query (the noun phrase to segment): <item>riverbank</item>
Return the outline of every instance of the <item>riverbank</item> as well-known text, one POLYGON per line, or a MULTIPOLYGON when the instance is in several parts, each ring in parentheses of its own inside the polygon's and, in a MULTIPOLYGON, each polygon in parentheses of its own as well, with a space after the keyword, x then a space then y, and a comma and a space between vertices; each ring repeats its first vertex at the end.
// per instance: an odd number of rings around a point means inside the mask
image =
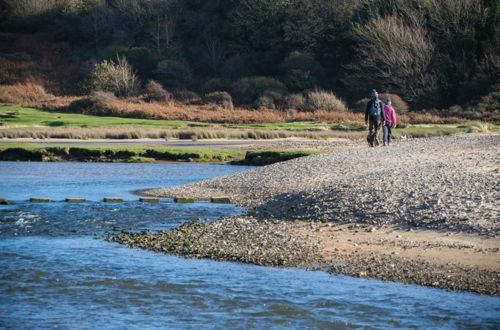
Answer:
MULTIPOLYGON (((247 215, 257 220, 274 219, 291 230, 292 237, 304 244, 312 242, 320 248, 315 263, 306 258, 303 263, 298 262, 288 266, 306 266, 327 270, 336 273, 427 285, 441 288, 499 295, 500 258, 498 193, 498 151, 500 140, 498 135, 484 136, 459 136, 429 139, 408 140, 386 148, 356 149, 292 160, 225 177, 206 180, 190 185, 149 191, 145 194, 165 197, 180 196, 202 199, 216 195, 230 196, 234 203, 251 207, 247 215)), ((221 250, 216 259, 231 260, 232 251, 225 250, 219 242, 231 233, 213 234, 209 231, 198 236, 214 243, 221 250)), ((177 239, 183 242, 191 242, 193 237, 180 235, 177 239)), ((259 246, 258 234, 248 239, 259 246)), ((188 256, 187 251, 169 251, 188 256)), ((205 225, 210 229, 217 223, 205 225)))
POLYGON ((235 148, 215 149, 204 146, 197 147, 193 146, 182 147, 155 145, 105 145, 86 145, 78 144, 74 145, 18 144, 5 143, 0 145, 0 161, 37 161, 54 162, 63 161, 102 162, 148 163, 165 161, 176 162, 199 162, 212 163, 229 162, 234 165, 251 165, 260 166, 315 154, 322 153, 318 150, 244 150, 235 148))

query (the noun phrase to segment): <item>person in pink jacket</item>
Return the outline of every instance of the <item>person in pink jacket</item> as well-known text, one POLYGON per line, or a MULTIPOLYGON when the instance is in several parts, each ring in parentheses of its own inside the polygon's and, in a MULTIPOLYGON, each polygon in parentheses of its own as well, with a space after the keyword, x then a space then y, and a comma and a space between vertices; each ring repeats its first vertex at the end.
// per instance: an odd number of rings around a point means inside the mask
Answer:
POLYGON ((395 128, 397 125, 397 119, 395 109, 393 108, 391 100, 389 96, 386 100, 384 108, 385 116, 385 124, 383 127, 383 146, 387 146, 390 144, 392 137, 392 128, 395 128))

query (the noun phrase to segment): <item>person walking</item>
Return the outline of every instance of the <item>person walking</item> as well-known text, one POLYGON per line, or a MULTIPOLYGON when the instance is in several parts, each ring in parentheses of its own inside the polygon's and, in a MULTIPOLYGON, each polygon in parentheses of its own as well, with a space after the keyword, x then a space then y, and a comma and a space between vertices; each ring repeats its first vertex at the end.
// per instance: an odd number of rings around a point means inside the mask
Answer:
POLYGON ((389 146, 392 139, 392 129, 396 127, 397 125, 397 119, 395 110, 392 105, 392 102, 390 97, 389 96, 386 100, 384 108, 385 118, 385 124, 383 127, 383 146, 389 146))
POLYGON ((365 122, 368 123, 369 133, 367 139, 370 147, 374 147, 379 145, 380 143, 378 138, 380 127, 385 124, 385 119, 384 106, 382 102, 378 97, 378 93, 374 88, 371 93, 371 100, 367 104, 365 115, 365 122))

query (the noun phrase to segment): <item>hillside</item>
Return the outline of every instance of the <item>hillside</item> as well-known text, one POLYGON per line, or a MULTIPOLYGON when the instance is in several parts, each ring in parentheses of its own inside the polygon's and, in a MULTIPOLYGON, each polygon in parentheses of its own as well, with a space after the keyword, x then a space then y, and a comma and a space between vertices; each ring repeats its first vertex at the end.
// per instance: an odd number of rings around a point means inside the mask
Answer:
POLYGON ((401 100, 401 110, 441 109, 442 114, 457 114, 470 118, 492 118, 500 107, 499 73, 500 63, 500 4, 493 0, 433 0, 424 2, 400 0, 315 0, 273 1, 247 0, 225 1, 197 0, 123 0, 119 1, 47 0, 5 0, 0 5, 0 85, 12 85, 34 81, 53 95, 82 95, 98 90, 108 91, 119 97, 129 97, 142 93, 147 101, 166 102, 173 99, 186 105, 213 104, 223 109, 237 107, 305 111, 345 111, 363 104, 371 89, 375 88, 401 100))

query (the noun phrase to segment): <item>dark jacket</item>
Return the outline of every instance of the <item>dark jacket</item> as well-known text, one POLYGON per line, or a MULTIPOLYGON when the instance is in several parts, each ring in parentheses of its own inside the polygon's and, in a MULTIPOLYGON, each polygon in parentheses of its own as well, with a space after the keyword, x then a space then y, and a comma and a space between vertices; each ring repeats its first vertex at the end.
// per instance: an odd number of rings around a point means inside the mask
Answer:
MULTIPOLYGON (((371 106, 374 101, 372 98, 367 104, 366 110, 365 113, 365 122, 368 121, 369 114, 370 112, 371 106)), ((385 119, 384 103, 383 105, 382 101, 378 100, 380 107, 380 111, 381 115, 380 116, 382 121, 385 121, 386 117, 385 119)))

